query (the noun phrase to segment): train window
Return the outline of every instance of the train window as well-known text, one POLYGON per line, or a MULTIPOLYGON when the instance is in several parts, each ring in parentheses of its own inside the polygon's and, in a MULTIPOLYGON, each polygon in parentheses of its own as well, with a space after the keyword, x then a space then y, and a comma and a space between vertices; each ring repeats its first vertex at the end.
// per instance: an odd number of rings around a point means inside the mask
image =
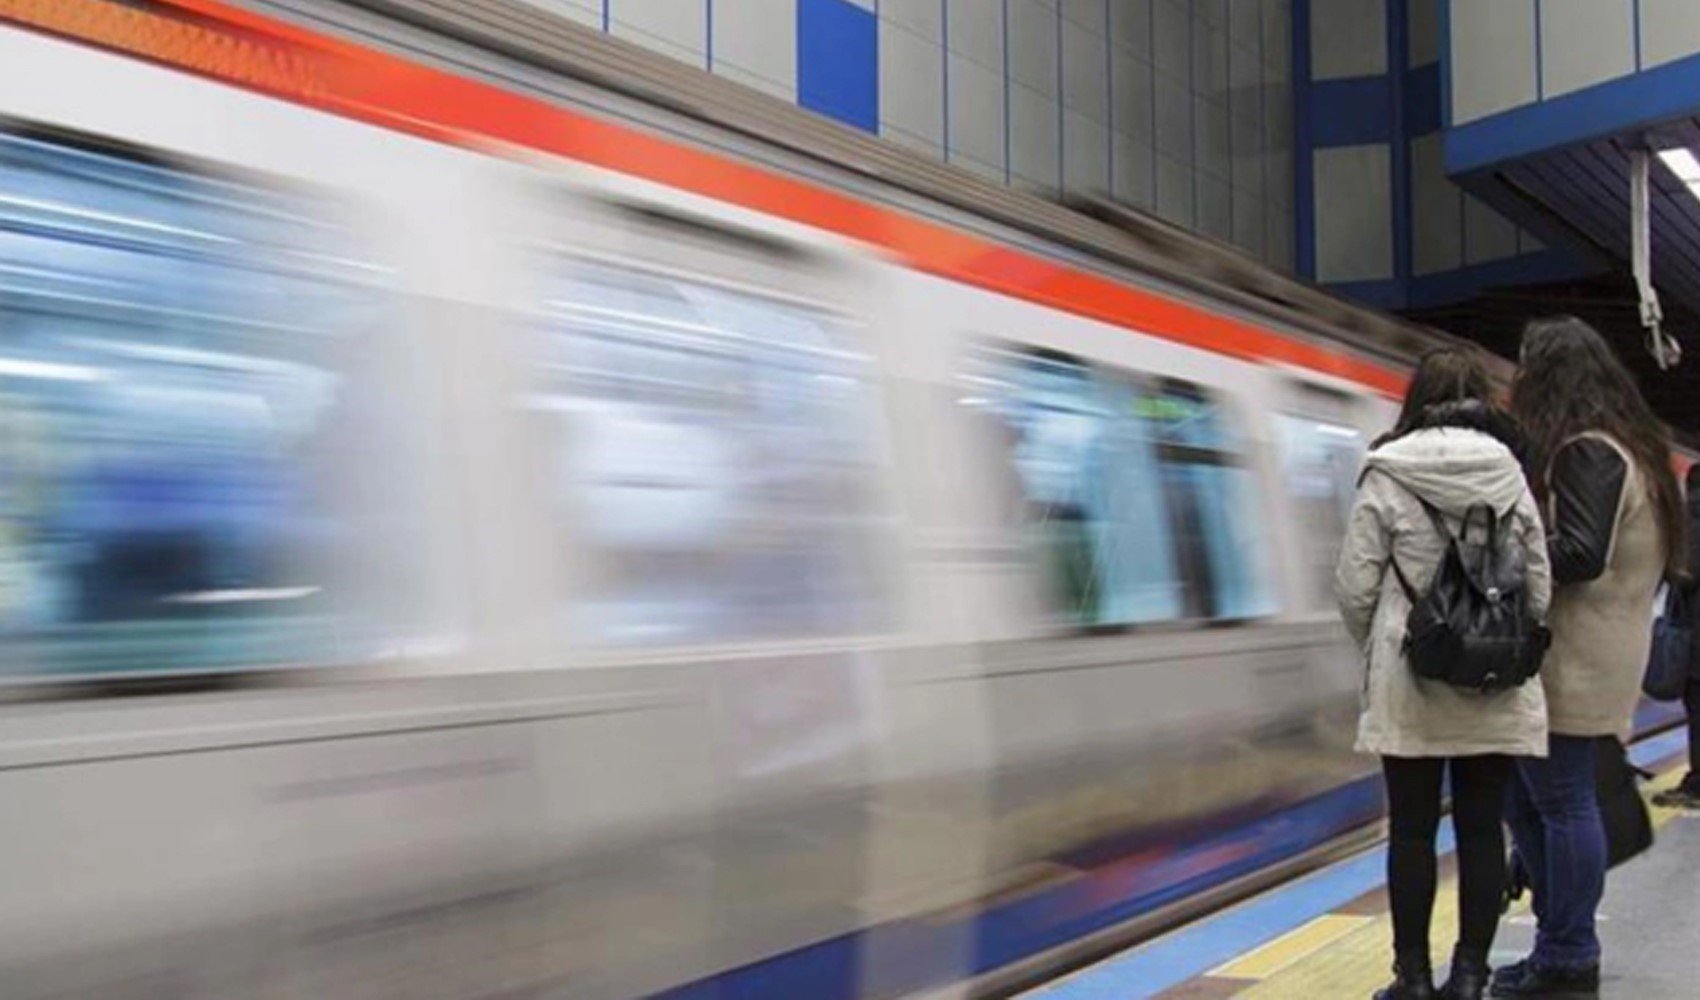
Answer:
POLYGON ((551 298, 532 404, 550 414, 555 442, 554 515, 573 558, 563 567, 560 599, 576 635, 601 643, 676 643, 863 631, 876 624, 879 599, 868 553, 874 526, 871 390, 843 322, 827 311, 697 281, 570 259, 562 288, 551 298))
POLYGON ((1332 609, 1332 579, 1355 492, 1355 482, 1365 449, 1361 433, 1354 427, 1306 416, 1281 415, 1277 424, 1286 490, 1295 507, 1300 526, 1300 538, 1311 607, 1321 610, 1332 609))
POLYGON ((335 240, 308 212, 279 194, 55 141, 0 131, 0 363, 0 652, 10 673, 93 674, 219 670, 343 660, 359 647, 342 555, 363 533, 330 497, 330 440, 347 449, 369 429, 352 406, 358 384, 336 344, 368 298, 343 282, 353 261, 321 252, 335 240))
POLYGON ((1219 403, 1203 389, 1177 380, 1156 380, 1139 402, 1139 411, 1156 443, 1168 513, 1185 584, 1186 616, 1207 619, 1241 619, 1266 614, 1272 609, 1259 556, 1265 548, 1258 535, 1250 472, 1246 470, 1219 403))
POLYGON ((976 376, 975 403, 996 415, 1004 428, 1007 453, 1023 492, 1027 530, 1040 551, 1055 610, 1064 620, 1083 625, 1127 625, 1179 619, 1236 619, 1267 613, 1268 603, 1250 519, 1250 482, 1232 442, 1225 416, 1207 393, 1180 382, 1139 378, 1097 368, 1066 355, 1047 351, 991 351, 986 374, 976 376))

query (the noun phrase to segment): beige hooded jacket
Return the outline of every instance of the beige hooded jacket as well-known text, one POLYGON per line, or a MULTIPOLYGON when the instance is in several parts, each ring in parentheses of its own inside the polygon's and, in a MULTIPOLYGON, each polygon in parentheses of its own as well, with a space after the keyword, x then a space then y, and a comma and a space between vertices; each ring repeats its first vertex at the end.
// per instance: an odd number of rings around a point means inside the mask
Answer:
POLYGON ((1349 523, 1336 574, 1336 593, 1346 627, 1363 651, 1366 665, 1357 742, 1358 751, 1393 757, 1430 757, 1493 754, 1544 756, 1547 750, 1547 707, 1541 683, 1531 682, 1509 691, 1484 695, 1415 676, 1401 652, 1410 605, 1389 563, 1393 557, 1417 592, 1425 590, 1446 548, 1418 496, 1442 512, 1454 533, 1470 506, 1485 503, 1492 507, 1525 554, 1529 608, 1538 618, 1546 616, 1551 594, 1549 561, 1538 507, 1509 448, 1487 434, 1459 427, 1415 431, 1370 452, 1349 523))

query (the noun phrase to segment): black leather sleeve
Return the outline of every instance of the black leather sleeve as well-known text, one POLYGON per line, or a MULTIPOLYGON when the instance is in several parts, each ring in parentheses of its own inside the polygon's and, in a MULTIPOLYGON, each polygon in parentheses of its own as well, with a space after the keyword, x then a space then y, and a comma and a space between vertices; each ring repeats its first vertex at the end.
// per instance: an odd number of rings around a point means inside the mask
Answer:
POLYGON ((1689 557, 1688 572, 1692 587, 1700 582, 1700 464, 1690 468, 1684 484, 1689 531, 1689 557))
POLYGON ((1550 488, 1554 511, 1548 541, 1554 581, 1561 584, 1591 581, 1603 574, 1616 525, 1621 495, 1628 472, 1624 460, 1614 448, 1599 439, 1581 438, 1560 449, 1552 462, 1550 488))

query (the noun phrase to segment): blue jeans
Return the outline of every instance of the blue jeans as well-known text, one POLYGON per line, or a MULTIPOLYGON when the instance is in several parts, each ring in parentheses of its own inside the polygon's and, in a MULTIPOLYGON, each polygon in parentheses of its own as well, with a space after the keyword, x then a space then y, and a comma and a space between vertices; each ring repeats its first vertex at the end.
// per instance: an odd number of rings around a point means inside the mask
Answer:
POLYGON ((1598 964, 1601 950, 1594 919, 1603 893, 1607 859, 1605 836, 1598 805, 1595 777, 1596 741, 1590 737, 1550 736, 1548 758, 1518 758, 1509 793, 1508 818, 1516 847, 1529 875, 1537 924, 1536 944, 1530 960, 1538 967, 1550 970, 1573 970, 1598 964))

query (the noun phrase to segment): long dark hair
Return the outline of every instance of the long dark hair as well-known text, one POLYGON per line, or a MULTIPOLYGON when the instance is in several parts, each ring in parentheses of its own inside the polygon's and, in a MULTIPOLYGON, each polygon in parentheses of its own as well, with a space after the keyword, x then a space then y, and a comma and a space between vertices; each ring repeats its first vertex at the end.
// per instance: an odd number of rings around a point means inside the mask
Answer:
POLYGON ((1544 498, 1546 470, 1557 450, 1576 435, 1593 430, 1611 437, 1635 458, 1657 517, 1666 554, 1667 574, 1680 575, 1687 569, 1687 528, 1683 499, 1673 470, 1671 438, 1641 394, 1628 370, 1597 331, 1581 320, 1567 315, 1530 321, 1523 333, 1519 371, 1512 390, 1511 407, 1531 445, 1531 480, 1544 498))
POLYGON ((1399 415, 1392 429, 1373 442, 1372 447, 1379 447, 1419 429, 1436 425, 1436 414, 1446 411, 1462 409, 1473 403, 1486 409, 1492 396, 1493 384, 1487 369, 1472 352, 1450 347, 1432 349, 1423 355, 1408 387, 1399 415))

